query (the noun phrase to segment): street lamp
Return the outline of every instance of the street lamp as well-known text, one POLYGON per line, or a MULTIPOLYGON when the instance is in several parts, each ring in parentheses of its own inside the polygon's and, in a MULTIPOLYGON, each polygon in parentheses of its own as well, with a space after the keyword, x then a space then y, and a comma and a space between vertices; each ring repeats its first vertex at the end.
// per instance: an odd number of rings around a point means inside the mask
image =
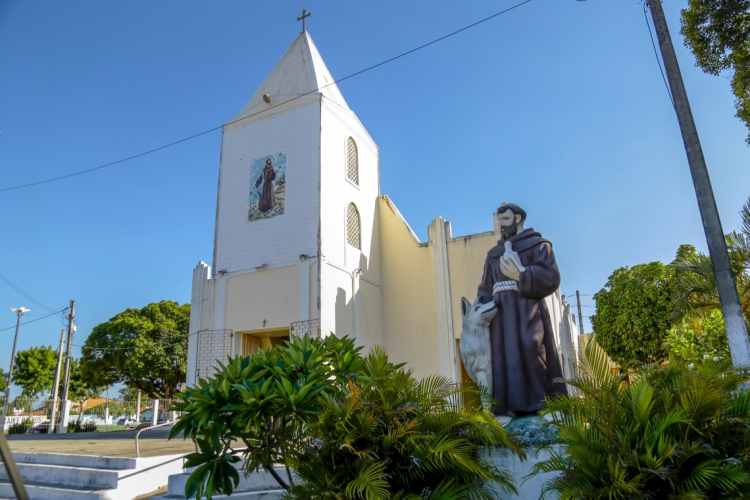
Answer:
POLYGON ((12 381, 13 370, 19 329, 20 324, 20 320, 23 314, 30 311, 30 309, 23 307, 18 308, 11 308, 9 309, 17 314, 17 324, 15 329, 15 333, 10 366, 7 383, 5 394, 5 400, 3 406, 1 425, 1 429, 4 433, 8 405, 9 401, 9 397, 12 381))

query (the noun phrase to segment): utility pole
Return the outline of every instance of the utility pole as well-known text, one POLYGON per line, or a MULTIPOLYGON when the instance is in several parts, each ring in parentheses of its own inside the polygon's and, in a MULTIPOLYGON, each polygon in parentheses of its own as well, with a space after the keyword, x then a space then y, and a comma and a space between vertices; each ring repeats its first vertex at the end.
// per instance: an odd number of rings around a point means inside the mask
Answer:
POLYGON ((578 290, 576 290, 577 307, 580 329, 579 334, 584 334, 584 325, 583 320, 581 303, 580 298, 580 294, 578 290))
POLYGON ((18 335, 20 324, 20 320, 23 314, 31 310, 24 307, 10 309, 17 314, 17 324, 15 330, 15 336, 12 351, 11 360, 6 389, 5 394, 5 398, 3 406, 2 417, 0 421, 0 432, 4 432, 10 391, 11 390, 14 362, 16 352, 18 335))
POLYGON ((58 357, 55 371, 54 382, 53 401, 49 427, 47 433, 50 434, 54 433, 55 419, 56 419, 57 409, 59 390, 60 374, 62 362, 63 348, 65 336, 65 329, 61 330, 61 335, 58 353, 58 357))
POLYGON ((73 336, 75 329, 74 323, 75 315, 75 300, 70 300, 70 313, 68 316, 68 334, 66 356, 64 369, 63 386, 61 397, 61 401, 67 401, 69 398, 70 374, 71 370, 72 354, 72 348, 73 336))
POLYGON ((714 272, 733 363, 735 367, 750 367, 750 343, 727 250, 721 223, 705 160, 678 63, 660 0, 647 0, 656 32, 684 144, 693 181, 714 272))

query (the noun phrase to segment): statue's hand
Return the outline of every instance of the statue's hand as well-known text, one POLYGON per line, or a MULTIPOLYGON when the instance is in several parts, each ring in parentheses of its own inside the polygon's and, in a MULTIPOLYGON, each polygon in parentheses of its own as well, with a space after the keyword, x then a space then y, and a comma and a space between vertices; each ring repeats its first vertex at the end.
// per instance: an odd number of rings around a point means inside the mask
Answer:
POLYGON ((503 256, 499 261, 501 270, 504 275, 509 278, 520 282, 520 271, 515 262, 503 256))

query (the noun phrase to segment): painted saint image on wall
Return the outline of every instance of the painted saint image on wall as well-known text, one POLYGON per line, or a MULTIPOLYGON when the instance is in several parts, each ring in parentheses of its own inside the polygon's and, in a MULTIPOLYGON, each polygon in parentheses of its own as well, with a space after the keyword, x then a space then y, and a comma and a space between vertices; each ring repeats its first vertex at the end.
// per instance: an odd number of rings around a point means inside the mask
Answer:
POLYGON ((254 159, 250 163, 250 192, 248 200, 249 207, 248 214, 248 222, 284 214, 286 179, 286 156, 281 153, 276 154, 254 159))

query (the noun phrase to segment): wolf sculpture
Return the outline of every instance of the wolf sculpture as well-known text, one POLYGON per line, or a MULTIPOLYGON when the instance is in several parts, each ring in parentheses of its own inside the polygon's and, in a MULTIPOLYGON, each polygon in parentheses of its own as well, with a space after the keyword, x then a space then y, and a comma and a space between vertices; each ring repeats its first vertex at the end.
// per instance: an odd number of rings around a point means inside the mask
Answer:
POLYGON ((471 379, 477 384, 486 388, 481 399, 484 407, 490 406, 493 388, 492 367, 489 326, 491 321, 497 313, 497 306, 493 300, 485 304, 481 304, 478 297, 472 305, 466 298, 462 298, 462 331, 459 343, 460 352, 463 365, 471 379))

